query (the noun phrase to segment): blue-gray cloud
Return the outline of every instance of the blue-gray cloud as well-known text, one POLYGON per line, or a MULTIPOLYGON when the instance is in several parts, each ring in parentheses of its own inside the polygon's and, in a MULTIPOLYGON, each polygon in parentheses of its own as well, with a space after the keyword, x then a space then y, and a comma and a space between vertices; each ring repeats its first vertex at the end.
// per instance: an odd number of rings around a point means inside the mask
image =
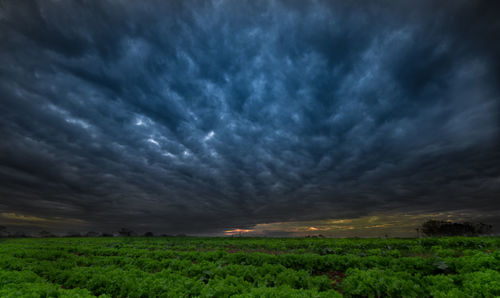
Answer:
POLYGON ((384 210, 500 210, 498 198, 500 191, 500 89, 500 43, 498 13, 484 2, 458 1, 446 4, 404 2, 285 1, 44 1, 0 1, 0 14, 0 211, 23 214, 75 218, 99 228, 116 228, 127 224, 158 231, 201 233, 268 222, 358 216, 384 210))

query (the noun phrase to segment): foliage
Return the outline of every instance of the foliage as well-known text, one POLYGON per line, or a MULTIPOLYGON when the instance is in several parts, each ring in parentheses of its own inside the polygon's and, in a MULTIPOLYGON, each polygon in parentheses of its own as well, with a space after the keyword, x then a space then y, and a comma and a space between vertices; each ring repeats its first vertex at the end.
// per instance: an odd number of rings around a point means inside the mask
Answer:
POLYGON ((472 222, 457 223, 445 221, 429 220, 422 225, 422 232, 429 236, 470 236, 486 234, 491 233, 492 227, 493 226, 482 223, 470 223, 472 222))
POLYGON ((500 295, 500 237, 457 237, 414 239, 333 239, 313 238, 301 239, 154 237, 134 237, 88 238, 71 237, 47 239, 5 239, 0 246, 0 297, 251 297, 494 297, 500 295))

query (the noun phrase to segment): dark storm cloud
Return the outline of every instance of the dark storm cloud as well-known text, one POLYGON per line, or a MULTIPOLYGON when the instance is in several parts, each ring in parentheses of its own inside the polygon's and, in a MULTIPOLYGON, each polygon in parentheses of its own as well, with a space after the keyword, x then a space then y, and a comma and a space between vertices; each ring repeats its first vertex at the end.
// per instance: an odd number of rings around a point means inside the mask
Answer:
POLYGON ((46 1, 1 1, 0 12, 0 210, 15 219, 18 214, 54 219, 68 218, 101 229, 128 226, 159 231, 199 233, 250 227, 259 223, 361 216, 379 211, 404 210, 419 211, 500 210, 499 91, 500 47, 498 11, 485 1, 454 1, 448 4, 418 1, 387 2, 295 1, 46 1))

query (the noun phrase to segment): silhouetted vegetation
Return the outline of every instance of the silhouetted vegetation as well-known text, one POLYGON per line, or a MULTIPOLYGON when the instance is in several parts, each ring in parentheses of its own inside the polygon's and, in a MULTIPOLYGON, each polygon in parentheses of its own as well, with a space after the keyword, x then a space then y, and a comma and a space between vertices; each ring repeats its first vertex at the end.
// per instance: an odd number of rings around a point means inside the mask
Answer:
POLYGON ((135 233, 133 231, 127 228, 121 228, 118 232, 120 236, 126 236, 124 237, 133 236, 135 233))
POLYGON ((146 232, 146 234, 145 232, 143 236, 146 237, 152 237, 155 235, 151 232, 146 232))
POLYGON ((71 231, 67 233, 63 236, 66 237, 82 237, 82 235, 80 233, 72 231, 71 231))
POLYGON ((10 234, 10 237, 19 238, 23 238, 30 237, 25 233, 20 231, 16 231, 16 232, 10 234))
POLYGON ((325 238, 325 236, 321 234, 317 234, 319 235, 306 235, 305 238, 325 238))
POLYGON ((87 232, 85 236, 88 237, 99 237, 101 234, 98 232, 92 231, 88 231, 90 232, 87 232))
POLYGON ((45 231, 40 231, 38 235, 39 237, 46 238, 51 237, 55 237, 55 235, 50 232, 43 230, 45 231))
POLYGON ((492 225, 488 225, 483 223, 477 223, 465 222, 461 223, 455 222, 432 220, 429 220, 423 224, 421 230, 425 235, 430 236, 474 236, 487 234, 491 233, 492 229, 492 225))
POLYGON ((4 226, 0 226, 0 237, 9 237, 10 235, 10 233, 8 232, 6 227, 4 226))

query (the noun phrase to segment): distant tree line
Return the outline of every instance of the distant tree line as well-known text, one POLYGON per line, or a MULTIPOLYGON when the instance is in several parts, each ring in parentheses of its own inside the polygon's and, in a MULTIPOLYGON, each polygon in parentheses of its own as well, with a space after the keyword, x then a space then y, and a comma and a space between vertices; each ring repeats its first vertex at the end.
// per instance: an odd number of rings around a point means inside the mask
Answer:
MULTIPOLYGON (((416 229, 420 237, 421 233, 426 236, 436 237, 447 236, 475 236, 491 234, 492 232, 492 225, 482 223, 462 222, 455 222, 435 220, 428 220, 416 229)), ((40 237, 44 238, 51 237, 127 237, 135 236, 152 237, 156 235, 152 232, 146 232, 142 234, 139 234, 128 228, 122 228, 116 232, 112 233, 105 233, 90 231, 85 233, 71 232, 61 235, 56 235, 47 231, 41 231, 35 234, 29 234, 22 232, 11 232, 4 226, 0 226, 0 237, 11 237, 15 238, 30 237, 40 237)), ((161 234, 160 237, 182 237, 186 236, 185 234, 169 235, 165 234, 161 234)), ((324 236, 320 234, 321 235, 307 235, 306 238, 324 238, 324 236)))
POLYGON ((422 233, 427 236, 438 236, 436 237, 445 236, 475 236, 488 234, 492 234, 492 225, 485 224, 481 222, 480 223, 464 222, 456 222, 433 220, 429 220, 422 224, 421 228, 417 229, 417 231, 422 233))
MULTIPOLYGON (((156 236, 154 233, 149 231, 142 234, 136 232, 128 228, 122 228, 117 231, 112 233, 91 231, 84 233, 74 232, 70 232, 63 234, 57 235, 48 231, 43 230, 37 233, 27 233, 18 231, 14 232, 10 231, 4 226, 0 226, 0 237, 20 238, 27 237, 39 237, 43 238, 54 237, 129 237, 133 236, 138 237, 152 237, 156 236)), ((166 237, 182 237, 187 236, 184 234, 171 235, 165 234, 160 234, 157 236, 166 237)))

